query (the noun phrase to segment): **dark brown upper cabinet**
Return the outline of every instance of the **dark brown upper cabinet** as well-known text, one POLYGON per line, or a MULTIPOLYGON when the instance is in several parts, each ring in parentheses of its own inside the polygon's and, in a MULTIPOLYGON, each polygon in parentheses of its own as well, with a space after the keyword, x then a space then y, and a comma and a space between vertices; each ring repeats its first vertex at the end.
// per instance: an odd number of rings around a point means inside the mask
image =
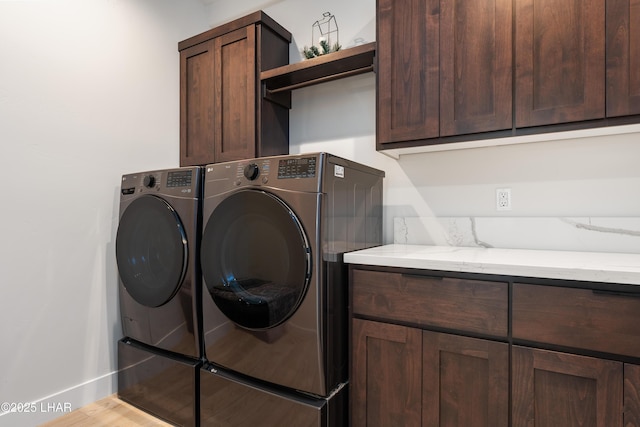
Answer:
POLYGON ((379 150, 488 139, 636 123, 640 122, 640 0, 481 0, 477 1, 447 0, 377 0, 377 146, 379 150))
POLYGON ((288 153, 289 125, 288 109, 265 98, 261 95, 260 72, 289 64, 289 46, 292 35, 263 12, 259 11, 190 38, 179 43, 180 61, 180 166, 202 165, 240 159, 288 153))
POLYGON ((605 118, 605 7, 604 0, 559 1, 555 0, 519 0, 515 2, 516 36, 516 127, 525 127, 599 119, 605 118))
POLYGON ((470 2, 450 0, 410 0, 406 1, 378 0, 377 30, 378 60, 377 78, 378 90, 378 146, 390 143, 506 129, 512 127, 512 0, 481 0, 470 2))
POLYGON ((607 116, 610 117, 640 114, 640 0, 607 0, 606 6, 607 22, 607 44, 606 48, 607 60, 606 70, 607 74, 607 116))

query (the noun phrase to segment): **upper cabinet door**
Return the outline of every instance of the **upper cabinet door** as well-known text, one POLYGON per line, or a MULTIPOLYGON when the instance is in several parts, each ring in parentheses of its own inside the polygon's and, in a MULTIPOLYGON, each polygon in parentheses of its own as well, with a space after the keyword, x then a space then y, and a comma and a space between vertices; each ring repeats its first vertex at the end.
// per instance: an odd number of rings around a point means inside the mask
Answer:
POLYGON ((512 128, 512 0, 441 0, 440 15, 440 136, 447 136, 506 129, 512 128))
POLYGON ((640 0, 607 0, 607 117, 640 114, 640 0))
POLYGON ((388 143, 425 140, 442 137, 507 129, 512 128, 512 5, 510 0, 405 0, 401 1, 378 0, 378 63, 377 76, 378 90, 377 123, 378 147, 388 143))
POLYGON ((516 64, 516 127, 525 127, 605 118, 605 55, 605 0, 519 0, 515 2, 516 64))
POLYGON ((215 126, 214 130, 216 162, 221 162, 256 157, 255 149, 256 133, 256 87, 257 83, 256 60, 256 31, 255 26, 248 26, 214 39, 214 72, 215 94, 214 98, 215 126))
POLYGON ((180 165, 185 166, 211 163, 215 162, 214 153, 214 119, 212 98, 214 92, 213 69, 214 45, 213 41, 207 41, 180 51, 180 165))
POLYGON ((378 61, 377 76, 377 136, 379 145, 392 142, 426 139, 439 136, 439 21, 439 0, 378 0, 377 19, 377 50, 378 61))

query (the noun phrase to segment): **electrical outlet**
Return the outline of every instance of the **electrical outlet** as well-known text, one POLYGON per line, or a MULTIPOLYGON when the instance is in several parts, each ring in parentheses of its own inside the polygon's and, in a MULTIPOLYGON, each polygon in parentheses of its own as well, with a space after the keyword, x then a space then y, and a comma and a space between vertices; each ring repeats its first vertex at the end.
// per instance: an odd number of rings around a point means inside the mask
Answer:
POLYGON ((508 211, 512 209, 511 192, 511 188, 497 188, 496 191, 496 209, 499 211, 508 211))

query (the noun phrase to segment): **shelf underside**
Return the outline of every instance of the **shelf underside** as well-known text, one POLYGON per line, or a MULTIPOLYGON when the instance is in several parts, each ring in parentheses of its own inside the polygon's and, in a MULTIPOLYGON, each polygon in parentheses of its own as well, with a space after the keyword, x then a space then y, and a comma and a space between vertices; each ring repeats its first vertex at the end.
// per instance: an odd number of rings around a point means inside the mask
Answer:
POLYGON ((261 81, 264 87, 264 96, 279 98, 278 94, 289 93, 293 90, 355 75, 373 71, 376 46, 375 42, 366 44, 328 54, 315 58, 265 71, 261 73, 261 81))

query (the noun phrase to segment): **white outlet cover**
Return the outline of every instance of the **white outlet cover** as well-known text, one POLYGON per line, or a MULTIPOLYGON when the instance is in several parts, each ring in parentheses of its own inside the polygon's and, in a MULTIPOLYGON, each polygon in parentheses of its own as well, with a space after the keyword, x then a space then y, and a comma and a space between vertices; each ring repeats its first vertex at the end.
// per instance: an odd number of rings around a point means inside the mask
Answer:
POLYGON ((501 211, 509 211, 512 209, 511 190, 510 188, 497 188, 496 191, 496 210, 501 211))

